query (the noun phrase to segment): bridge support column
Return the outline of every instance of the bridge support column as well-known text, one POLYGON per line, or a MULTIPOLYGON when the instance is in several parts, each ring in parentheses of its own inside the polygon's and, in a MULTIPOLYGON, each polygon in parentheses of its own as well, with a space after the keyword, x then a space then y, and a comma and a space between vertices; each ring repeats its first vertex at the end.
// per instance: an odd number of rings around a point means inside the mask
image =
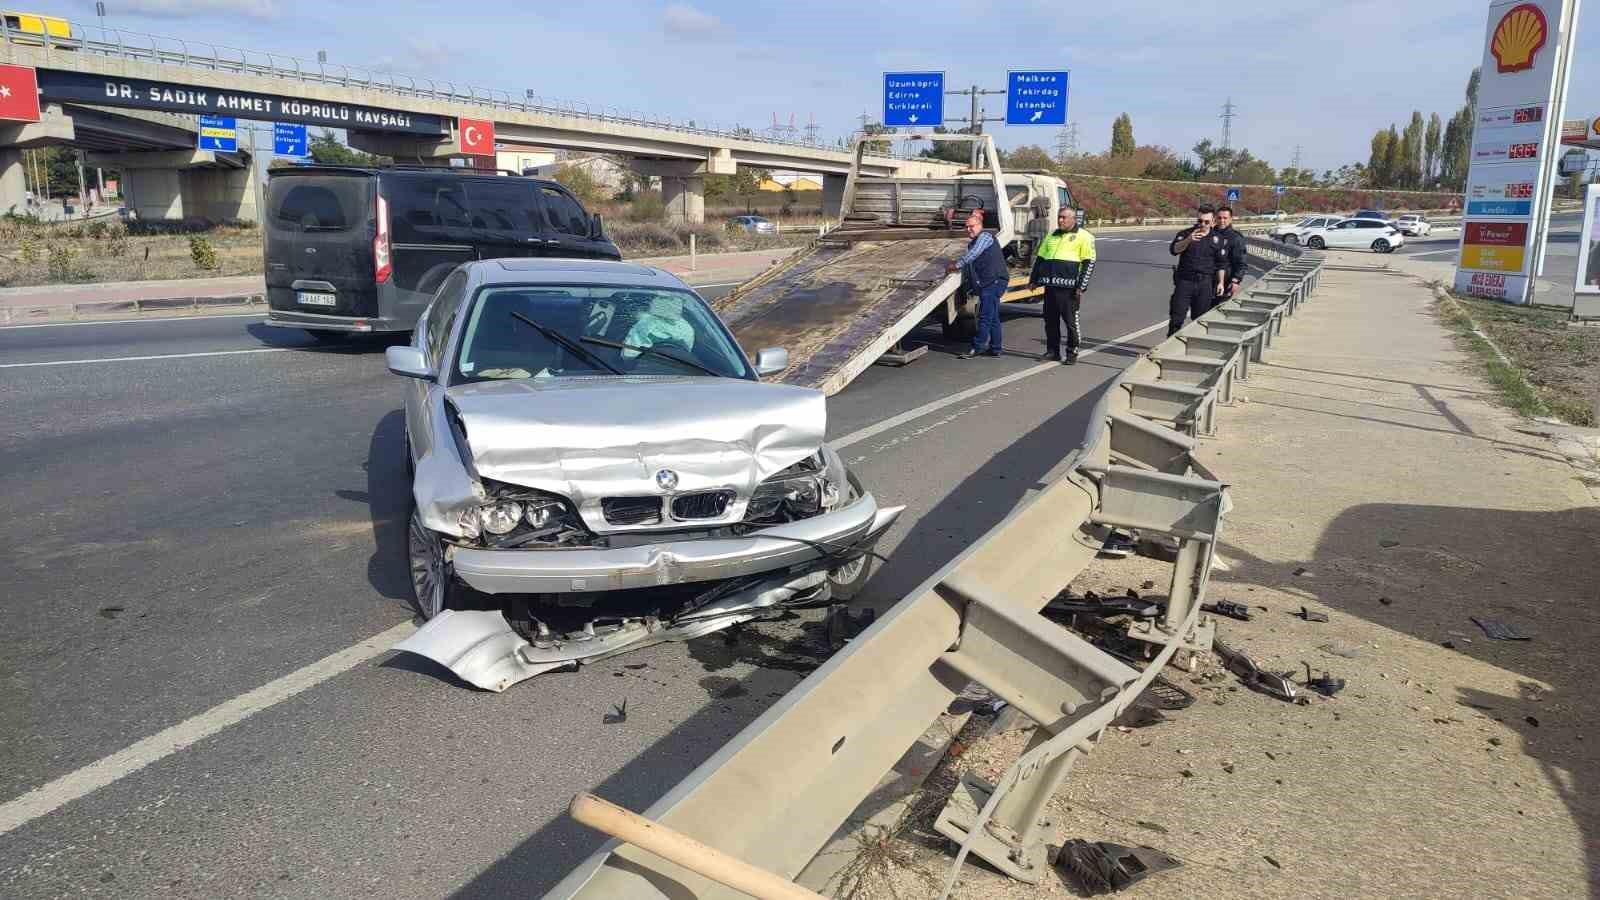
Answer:
POLYGON ((154 152, 91 154, 86 164, 122 171, 124 205, 140 219, 150 221, 202 219, 214 222, 237 221, 258 221, 256 178, 248 154, 186 150, 154 152))
POLYGON ((704 195, 704 176, 689 176, 681 177, 663 176, 662 180, 664 204, 668 221, 674 223, 702 224, 705 220, 704 195))
POLYGON ((822 178, 822 213, 824 217, 836 219, 841 215, 847 176, 843 175, 824 174, 822 178))
POLYGON ((29 211, 26 201, 26 181, 22 161, 22 150, 17 148, 0 147, 0 215, 8 213, 24 214, 29 211))

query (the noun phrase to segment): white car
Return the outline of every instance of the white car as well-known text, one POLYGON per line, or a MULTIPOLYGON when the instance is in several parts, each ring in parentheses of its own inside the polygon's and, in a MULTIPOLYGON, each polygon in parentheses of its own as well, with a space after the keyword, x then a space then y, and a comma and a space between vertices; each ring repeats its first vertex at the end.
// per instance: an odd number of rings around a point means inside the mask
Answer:
POLYGON ((1431 232, 1432 225, 1427 219, 1425 215, 1419 214, 1402 214, 1395 222, 1395 227, 1404 235, 1414 237, 1428 236, 1431 232))
POLYGON ((1269 233, 1274 238, 1284 243, 1295 244, 1303 243, 1306 237, 1312 230, 1325 228, 1343 220, 1344 216, 1327 214, 1314 214, 1305 217, 1293 224, 1287 224, 1274 227, 1269 233))
POLYGON ((1368 249, 1380 253, 1389 253, 1404 245, 1405 238, 1396 227, 1383 219, 1369 218, 1347 218, 1328 226, 1311 230, 1304 238, 1305 246, 1315 250, 1330 248, 1349 249, 1368 249))

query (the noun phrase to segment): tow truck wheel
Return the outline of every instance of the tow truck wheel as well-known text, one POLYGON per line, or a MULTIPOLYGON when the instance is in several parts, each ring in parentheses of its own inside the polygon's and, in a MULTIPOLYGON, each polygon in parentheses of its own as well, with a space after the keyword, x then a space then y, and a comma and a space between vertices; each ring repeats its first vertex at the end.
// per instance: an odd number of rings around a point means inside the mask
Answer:
POLYGON ((443 542, 438 534, 426 528, 413 501, 408 532, 407 550, 409 570, 417 611, 423 620, 430 620, 443 610, 450 608, 454 592, 453 579, 445 559, 443 542))

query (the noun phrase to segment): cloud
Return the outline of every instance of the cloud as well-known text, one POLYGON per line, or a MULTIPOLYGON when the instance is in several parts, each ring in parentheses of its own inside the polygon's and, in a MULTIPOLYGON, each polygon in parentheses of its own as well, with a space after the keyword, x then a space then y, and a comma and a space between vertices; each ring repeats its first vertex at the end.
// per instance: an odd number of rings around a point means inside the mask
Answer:
POLYGON ((275 0, 120 0, 115 5, 115 13, 138 15, 161 18, 180 18, 217 15, 239 15, 258 20, 270 20, 279 18, 282 14, 275 0))
POLYGON ((455 57, 456 51, 434 40, 413 38, 406 41, 403 49, 399 52, 382 56, 372 63, 371 68, 375 71, 388 73, 403 72, 422 74, 436 73, 455 57))
POLYGON ((688 38, 702 38, 712 36, 726 29, 726 25, 721 19, 685 3, 672 3, 665 7, 662 17, 663 28, 669 35, 688 38))

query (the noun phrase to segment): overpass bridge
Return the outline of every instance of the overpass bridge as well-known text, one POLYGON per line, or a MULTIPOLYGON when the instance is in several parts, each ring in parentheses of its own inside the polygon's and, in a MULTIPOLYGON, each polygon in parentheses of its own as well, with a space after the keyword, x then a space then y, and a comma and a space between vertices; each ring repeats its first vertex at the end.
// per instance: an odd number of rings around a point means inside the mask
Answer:
MULTIPOLYGON (((506 91, 307 61, 288 56, 73 23, 73 38, 54 38, 0 29, 0 62, 37 69, 42 102, 70 102, 191 114, 227 115, 345 129, 353 147, 398 159, 420 161, 462 156, 461 119, 492 120, 498 140, 625 156, 640 174, 661 177, 669 215, 679 221, 704 221, 703 178, 710 174, 732 174, 741 166, 786 169, 822 175, 824 208, 838 209, 851 159, 848 151, 792 141, 766 139, 740 130, 703 128, 612 108, 549 101, 536 96, 513 97, 506 91)), ((864 170, 871 174, 905 177, 952 176, 960 167, 942 161, 870 156, 864 170)))

